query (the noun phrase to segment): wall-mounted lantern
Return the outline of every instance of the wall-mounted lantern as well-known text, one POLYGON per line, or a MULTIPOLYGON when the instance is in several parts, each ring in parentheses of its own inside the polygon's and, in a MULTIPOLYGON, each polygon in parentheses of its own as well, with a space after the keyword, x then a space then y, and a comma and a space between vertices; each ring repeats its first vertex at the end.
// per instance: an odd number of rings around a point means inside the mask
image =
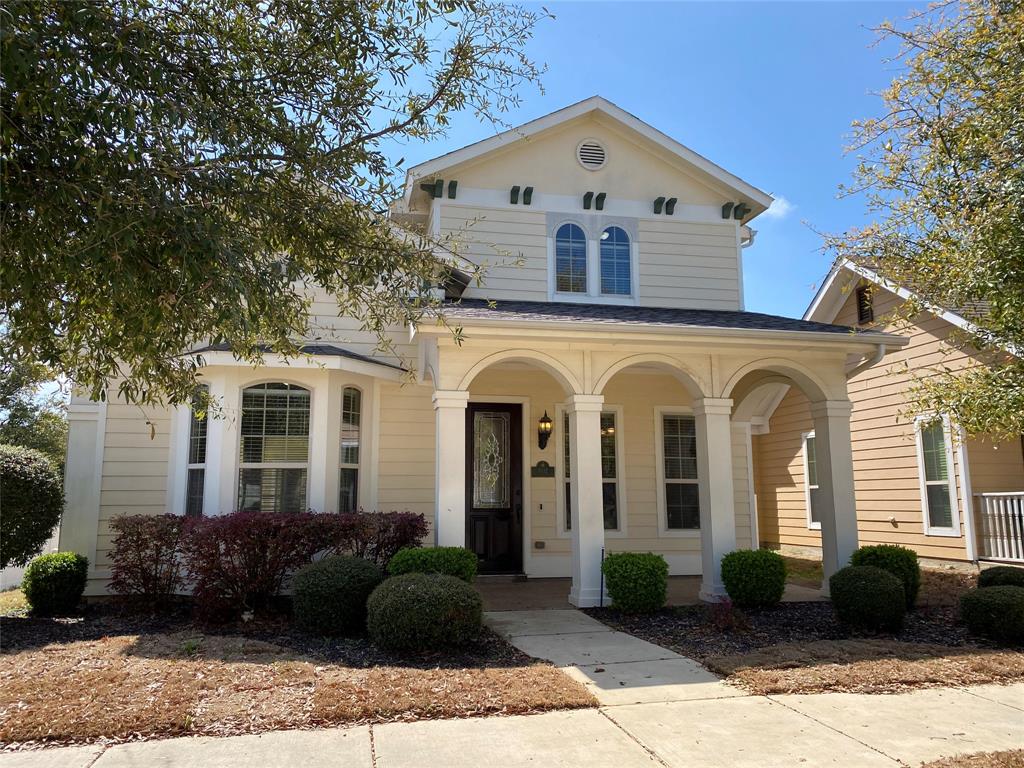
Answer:
POLYGON ((538 445, 541 450, 545 449, 550 437, 552 430, 552 421, 545 410, 544 415, 538 420, 538 445))

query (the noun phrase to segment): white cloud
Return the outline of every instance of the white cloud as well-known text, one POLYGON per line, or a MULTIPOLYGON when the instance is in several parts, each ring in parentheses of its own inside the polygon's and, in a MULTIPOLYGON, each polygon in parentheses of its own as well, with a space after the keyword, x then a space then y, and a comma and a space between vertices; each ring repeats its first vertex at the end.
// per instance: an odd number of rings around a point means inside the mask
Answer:
POLYGON ((796 209, 795 205, 782 196, 777 196, 769 208, 762 216, 780 220, 785 218, 796 209))

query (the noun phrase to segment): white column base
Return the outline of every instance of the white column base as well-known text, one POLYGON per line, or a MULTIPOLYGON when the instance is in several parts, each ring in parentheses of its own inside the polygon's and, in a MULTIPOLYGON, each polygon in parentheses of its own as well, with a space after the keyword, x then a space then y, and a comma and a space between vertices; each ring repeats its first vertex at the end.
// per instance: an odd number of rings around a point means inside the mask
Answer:
POLYGON ((713 603, 719 603, 727 601, 729 598, 724 586, 711 584, 703 582, 699 594, 699 598, 702 602, 713 603))
POLYGON ((602 599, 602 593, 600 587, 584 587, 578 591, 575 584, 570 590, 568 601, 571 605, 579 608, 602 607, 611 607, 611 597, 605 592, 602 599))

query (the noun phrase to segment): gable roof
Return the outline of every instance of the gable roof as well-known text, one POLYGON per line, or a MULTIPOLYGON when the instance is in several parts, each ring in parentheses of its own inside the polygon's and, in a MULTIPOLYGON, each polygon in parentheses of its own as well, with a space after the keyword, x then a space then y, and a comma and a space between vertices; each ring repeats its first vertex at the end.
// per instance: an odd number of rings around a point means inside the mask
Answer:
POLYGON ((623 126, 678 158, 698 177, 725 187, 751 206, 751 212, 743 221, 748 221, 766 210, 774 200, 771 196, 729 172, 623 109, 603 98, 596 95, 485 139, 411 167, 407 172, 404 199, 407 205, 417 180, 441 172, 456 165, 462 164, 573 120, 592 114, 602 115, 623 126))
POLYGON ((844 258, 837 261, 818 290, 804 314, 802 319, 830 323, 834 321, 846 299, 850 288, 861 279, 865 279, 895 294, 905 300, 914 300, 928 307, 931 312, 957 327, 974 334, 978 329, 967 316, 969 312, 965 309, 952 310, 928 305, 912 289, 892 283, 868 268, 844 258))

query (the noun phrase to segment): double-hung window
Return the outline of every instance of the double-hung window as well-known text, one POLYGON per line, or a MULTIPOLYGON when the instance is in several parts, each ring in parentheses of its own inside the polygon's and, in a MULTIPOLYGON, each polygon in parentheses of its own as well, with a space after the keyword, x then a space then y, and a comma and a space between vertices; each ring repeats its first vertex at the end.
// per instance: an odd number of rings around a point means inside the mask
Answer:
POLYGON ((242 393, 242 411, 240 427, 240 443, 238 497, 238 510, 265 512, 298 512, 307 510, 307 494, 310 422, 310 392, 300 387, 284 383, 266 383, 247 388, 242 393))
POLYGON ((959 520, 949 420, 944 418, 935 419, 919 418, 915 423, 925 535, 960 536, 959 520))
MULTIPOLYGON (((601 467, 602 473, 602 500, 604 527, 606 531, 617 531, 620 527, 620 505, 618 428, 616 411, 603 411, 600 416, 601 467)), ((567 412, 563 412, 562 426, 563 442, 563 501, 564 527, 567 532, 572 529, 571 512, 571 481, 570 458, 569 417, 567 412)))
POLYGON ((362 402, 362 392, 354 387, 344 387, 342 394, 342 408, 339 497, 339 512, 355 512, 358 508, 358 485, 360 454, 360 429, 362 402))
MULTIPOLYGON (((203 513, 208 419, 207 414, 200 412, 201 394, 197 394, 192 401, 190 411, 190 421, 186 478, 185 515, 191 517, 201 517, 203 513)), ((201 389, 204 393, 207 389, 204 385, 201 389)))
POLYGON ((632 295, 631 280, 631 266, 632 262, 629 236, 622 228, 615 226, 610 226, 602 232, 600 242, 600 288, 602 295, 621 296, 628 296, 632 295))
POLYGON ((695 418, 691 415, 663 413, 661 417, 661 447, 660 454, 664 525, 666 531, 700 530, 699 484, 697 467, 695 418))
POLYGON ((562 293, 587 293, 587 240, 582 227, 572 223, 565 223, 556 231, 555 243, 556 291, 562 293))
POLYGON ((807 509, 807 518, 808 528, 817 530, 821 527, 818 513, 815 508, 816 495, 819 488, 818 481, 816 455, 816 441, 814 432, 809 432, 804 436, 803 447, 805 471, 805 501, 807 509))

